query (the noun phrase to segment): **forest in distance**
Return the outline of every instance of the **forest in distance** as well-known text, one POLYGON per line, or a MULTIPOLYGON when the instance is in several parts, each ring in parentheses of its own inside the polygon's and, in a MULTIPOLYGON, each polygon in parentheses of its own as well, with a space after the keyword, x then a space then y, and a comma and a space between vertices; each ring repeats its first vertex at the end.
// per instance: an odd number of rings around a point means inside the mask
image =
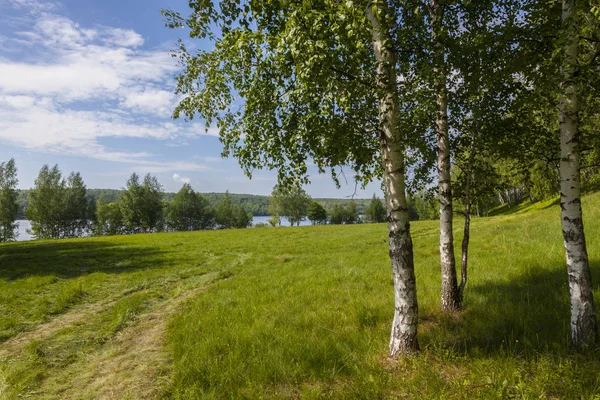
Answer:
MULTIPOLYGON (((233 204, 242 204, 246 210, 254 216, 269 216, 269 195, 263 195, 245 194, 230 192, 229 195, 233 204)), ((326 210, 331 210, 337 204, 345 206, 351 201, 355 202, 361 214, 368 205, 371 199, 362 199, 358 198, 352 199, 349 197, 344 199, 332 198, 314 198, 314 200, 322 204, 326 210)), ((96 201, 103 197, 106 202, 113 202, 117 200, 123 189, 86 189, 86 198, 96 201)), ((29 189, 18 189, 18 203, 19 207, 17 219, 26 219, 25 213, 28 203, 28 195, 29 189)), ((200 192, 203 197, 207 198, 212 206, 216 205, 225 195, 225 193, 207 192, 200 192)), ((165 192, 162 197, 168 201, 172 200, 176 194, 172 192, 165 192)), ((422 218, 427 220, 427 215, 423 214, 422 218)))
MULTIPOLYGON (((372 199, 355 199, 350 197, 345 199, 325 198, 310 198, 303 191, 299 192, 305 204, 300 205, 300 210, 280 209, 274 204, 278 185, 270 195, 260 195, 229 193, 196 193, 207 201, 207 206, 214 208, 226 198, 233 205, 242 207, 245 212, 255 217, 280 216, 284 217, 292 215, 290 222, 294 224, 299 220, 305 220, 309 213, 310 202, 317 203, 324 208, 324 216, 315 220, 316 224, 326 222, 337 224, 367 222, 384 222, 384 216, 374 217, 373 213, 385 214, 384 205, 378 207, 380 200, 374 195, 372 199), (357 214, 346 218, 347 209, 350 214, 357 214), (293 214, 302 214, 294 219, 293 214), (378 211, 371 210, 377 205, 378 211)), ((492 188, 486 196, 481 196, 474 201, 477 216, 486 216, 494 213, 502 207, 514 207, 525 201, 531 204, 557 195, 553 190, 540 191, 537 186, 546 182, 536 183, 534 172, 528 178, 530 186, 511 187, 515 176, 503 176, 496 173, 487 177, 496 179, 495 185, 488 180, 487 185, 492 188)), ((412 221, 438 219, 439 215, 433 190, 423 190, 407 195, 409 216, 412 221)), ((89 211, 87 218, 92 222, 96 219, 96 207, 100 203, 106 206, 117 202, 127 189, 84 189, 85 207, 89 211)), ((13 188, 17 206, 16 220, 28 219, 26 213, 33 189, 17 189, 13 188)), ((161 191, 161 187, 156 178, 152 177, 156 181, 157 192, 163 205, 168 204, 178 195, 174 193, 161 191)), ((593 191, 597 186, 594 174, 590 179, 584 180, 586 191, 593 191)), ((459 198, 457 204, 458 215, 464 212, 459 198)), ((2 170, 2 178, 7 181, 2 170)), ((4 190, 9 190, 7 184, 4 190)), ((543 176, 537 178, 543 180, 543 176)))
POLYGON ((280 226, 283 222, 295 225, 310 223, 314 224, 352 224, 366 222, 383 222, 385 218, 385 208, 381 200, 374 195, 368 202, 359 200, 327 199, 322 203, 312 199, 301 187, 293 190, 276 185, 270 196, 235 195, 210 193, 206 196, 195 191, 188 182, 176 193, 165 193, 157 177, 147 174, 143 177, 133 172, 123 190, 88 190, 79 171, 64 175, 57 165, 52 167, 45 165, 41 168, 32 189, 26 191, 15 189, 18 183, 16 161, 12 159, 7 162, 0 163, 0 201, 4 207, 0 210, 0 242, 19 240, 19 235, 39 239, 59 239, 85 236, 184 231, 272 226, 280 226), (266 208, 270 219, 253 224, 253 216, 263 216, 266 208), (20 218, 27 218, 27 229, 19 233, 23 228, 15 222, 20 218))

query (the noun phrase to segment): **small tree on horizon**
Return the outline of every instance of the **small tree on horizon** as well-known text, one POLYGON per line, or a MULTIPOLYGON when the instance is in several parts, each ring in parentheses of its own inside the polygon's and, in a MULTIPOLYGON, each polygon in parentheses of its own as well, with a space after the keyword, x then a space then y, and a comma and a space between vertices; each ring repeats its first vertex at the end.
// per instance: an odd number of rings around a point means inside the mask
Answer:
POLYGON ((155 176, 148 174, 145 176, 143 182, 140 182, 139 174, 133 173, 127 181, 127 185, 118 200, 118 203, 122 213, 124 226, 129 233, 146 232, 159 231, 163 229, 163 216, 162 187, 155 176))
POLYGON ((282 216, 286 216, 291 226, 300 224, 308 214, 308 210, 311 203, 311 198, 306 192, 306 191, 299 187, 285 188, 279 185, 275 185, 269 199, 269 210, 271 214, 279 218, 282 216))
POLYGON ((46 164, 41 169, 35 181, 34 188, 28 192, 29 204, 25 215, 31 222, 31 228, 29 232, 38 239, 55 239, 75 237, 82 235, 89 227, 89 205, 86 198, 86 187, 79 172, 70 174, 67 179, 63 179, 62 174, 57 165, 51 168, 46 164))
POLYGON ((370 203, 368 207, 365 212, 365 217, 367 222, 376 223, 386 222, 387 212, 382 201, 374 194, 370 203))
POLYGON ((18 194, 16 188, 18 183, 17 174, 17 170, 14 158, 11 158, 9 161, 0 163, 0 242, 6 242, 16 240, 18 234, 17 229, 19 224, 15 223, 17 216, 19 207, 17 201, 18 194))
POLYGON ((252 221, 252 215, 246 212, 242 205, 235 205, 233 204, 229 195, 229 191, 226 191, 224 198, 215 206, 215 221, 218 227, 222 229, 237 228, 245 228, 251 225, 252 221))
POLYGON ((324 207, 320 203, 313 201, 308 209, 307 215, 313 225, 320 224, 327 224, 327 213, 324 207))
POLYGON ((94 224, 94 234, 99 235, 115 235, 124 233, 124 227, 123 216, 119 204, 115 202, 111 203, 106 203, 102 195, 96 204, 96 216, 94 224))
POLYGON ((209 201, 198 193, 196 193, 188 183, 185 183, 170 203, 168 207, 167 220, 167 225, 170 230, 179 231, 187 231, 207 229, 214 225, 214 213, 210 206, 209 201))
POLYGON ((339 204, 335 204, 330 214, 330 223, 333 224, 343 224, 346 218, 346 212, 345 208, 341 205, 339 204))
POLYGON ((88 222, 91 217, 88 213, 89 206, 86 197, 86 186, 79 172, 74 173, 72 172, 64 183, 64 199, 62 220, 64 228, 64 237, 79 237, 90 227, 88 222))
POLYGON ((350 202, 345 209, 345 214, 344 223, 347 224, 355 224, 360 222, 360 218, 358 209, 356 204, 354 201, 350 201, 350 202))

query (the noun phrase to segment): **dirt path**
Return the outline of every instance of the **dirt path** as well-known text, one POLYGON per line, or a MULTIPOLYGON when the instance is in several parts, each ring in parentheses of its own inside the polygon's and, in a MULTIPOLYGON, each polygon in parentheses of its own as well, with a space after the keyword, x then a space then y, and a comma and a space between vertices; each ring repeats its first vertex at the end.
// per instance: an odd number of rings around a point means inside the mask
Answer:
POLYGON ((0 344, 0 398, 73 399, 155 399, 166 395, 172 379, 172 355, 167 343, 167 326, 173 315, 184 309, 186 303, 216 283, 233 275, 226 270, 219 269, 182 276, 178 279, 159 279, 151 284, 140 285, 140 296, 131 291, 120 293, 93 303, 80 304, 53 318, 0 344), (105 323, 113 324, 114 318, 124 318, 123 326, 111 333, 111 327, 103 330, 105 323))
MULTIPOLYGON (((135 324, 123 330, 120 334, 97 351, 64 371, 60 376, 60 382, 46 382, 53 388, 63 388, 58 392, 48 393, 48 398, 93 399, 156 399, 168 384, 171 373, 171 357, 166 345, 166 328, 171 315, 175 313, 190 299, 204 291, 207 287, 201 287, 183 293, 159 305, 151 312, 140 315, 135 324)), ((44 384, 40 391, 44 392, 44 384)))
MULTIPOLYGON (((173 288, 176 294, 164 299, 158 299, 147 313, 139 314, 120 332, 88 353, 79 355, 73 363, 60 368, 53 369, 52 373, 44 376, 35 387, 22 396, 47 399, 155 399, 164 393, 170 382, 172 359, 166 344, 167 325, 172 315, 181 310, 187 301, 204 291, 217 281, 226 278, 219 277, 187 290, 184 285, 178 289, 173 288)), ((103 302, 78 306, 48 322, 39 325, 33 329, 10 339, 0 345, 0 363, 8 362, 18 359, 27 358, 27 346, 34 342, 49 341, 63 329, 83 327, 99 313, 107 310, 125 296, 120 296, 103 302)), ((0 399, 3 393, 2 380, 0 376, 0 399)))

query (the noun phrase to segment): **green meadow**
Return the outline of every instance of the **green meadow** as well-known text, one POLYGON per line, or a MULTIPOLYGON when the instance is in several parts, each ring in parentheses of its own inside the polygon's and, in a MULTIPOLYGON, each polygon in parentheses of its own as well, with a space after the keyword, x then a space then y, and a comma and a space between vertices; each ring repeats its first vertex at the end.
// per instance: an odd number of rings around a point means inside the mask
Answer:
MULTIPOLYGON (((581 355, 569 353, 569 300, 558 206, 549 201, 488 218, 475 218, 472 225, 469 280, 463 313, 446 316, 439 311, 440 283, 437 221, 413 222, 412 229, 418 288, 421 354, 415 356, 389 360, 387 350, 393 307, 393 290, 385 224, 271 228, 155 234, 0 244, 0 398, 73 399, 199 399, 400 399, 407 398, 440 399, 600 399, 600 350, 581 355)), ((600 192, 583 198, 586 232, 595 290, 597 314, 600 295, 600 192)), ((462 237, 462 218, 455 218, 457 255, 462 237)))

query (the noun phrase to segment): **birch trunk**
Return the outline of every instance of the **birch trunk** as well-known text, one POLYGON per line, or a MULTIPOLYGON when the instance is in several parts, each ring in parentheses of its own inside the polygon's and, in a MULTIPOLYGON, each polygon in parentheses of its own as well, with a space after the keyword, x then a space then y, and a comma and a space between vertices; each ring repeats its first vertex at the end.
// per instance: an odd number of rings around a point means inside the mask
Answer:
POLYGON ((566 37, 562 70, 564 80, 561 84, 562 94, 559 106, 559 116, 561 140, 561 159, 560 166, 561 188, 561 218, 570 292, 571 314, 570 328, 571 336, 571 345, 574 350, 579 350, 596 342, 597 332, 593 303, 591 277, 585 238, 580 197, 579 144, 579 95, 576 77, 578 50, 578 24, 575 9, 575 0, 562 0, 562 14, 563 26, 566 37))
POLYGON ((447 77, 445 58, 445 46, 443 42, 443 10, 438 0, 431 0, 430 5, 432 28, 432 38, 434 45, 434 75, 436 90, 436 103, 437 107, 436 122, 436 129, 438 149, 438 196, 440 208, 440 258, 442 283, 441 300, 441 306, 444 311, 458 311, 460 307, 460 298, 456 272, 453 235, 453 210, 452 205, 450 151, 448 125, 448 100, 446 83, 447 77))
POLYGON ((390 355, 414 353, 419 349, 417 338, 418 310, 412 246, 407 203, 405 193, 404 138, 400 130, 398 117, 399 101, 397 90, 396 59, 392 50, 387 17, 387 8, 385 2, 379 1, 367 7, 366 13, 372 25, 373 46, 377 61, 378 86, 382 94, 379 106, 379 115, 382 132, 380 137, 388 220, 389 244, 389 254, 392 266, 394 289, 395 309, 390 341, 390 355))
POLYGON ((468 255, 470 236, 471 208, 471 183, 474 145, 473 144, 474 138, 472 141, 471 151, 468 157, 467 175, 465 185, 465 220, 464 225, 462 246, 461 265, 461 281, 458 292, 459 292, 459 299, 461 308, 464 296, 464 289, 467 283, 468 277, 468 255))

